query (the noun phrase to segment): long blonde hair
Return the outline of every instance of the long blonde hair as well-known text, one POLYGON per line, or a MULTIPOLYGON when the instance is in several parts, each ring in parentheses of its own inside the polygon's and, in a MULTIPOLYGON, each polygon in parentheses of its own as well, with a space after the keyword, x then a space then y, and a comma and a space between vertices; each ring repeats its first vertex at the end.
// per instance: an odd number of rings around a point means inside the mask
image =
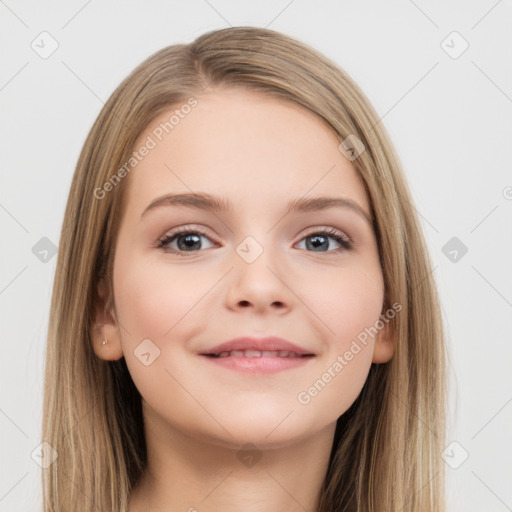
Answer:
POLYGON ((101 201, 94 195, 129 158, 140 135, 159 114, 201 92, 209 85, 244 87, 298 103, 324 119, 342 140, 354 134, 366 148, 352 163, 362 179, 370 201, 385 287, 383 310, 396 302, 403 306, 393 320, 396 350, 390 363, 372 364, 366 383, 353 405, 338 420, 327 473, 321 491, 318 511, 439 512, 444 511, 444 469, 440 456, 444 445, 445 425, 445 351, 441 312, 427 248, 400 163, 381 120, 361 90, 344 71, 320 53, 293 38, 271 30, 253 27, 237 27, 208 32, 189 44, 178 44, 161 49, 138 66, 116 89, 102 109, 85 142, 76 167, 65 212, 52 297, 46 357, 42 438, 56 450, 58 457, 43 473, 44 512, 127 511, 131 491, 143 472, 147 458, 140 397, 123 358, 113 362, 99 359, 92 349, 94 312, 99 278, 104 279, 113 305, 112 273, 116 241, 127 178, 119 182, 101 201))

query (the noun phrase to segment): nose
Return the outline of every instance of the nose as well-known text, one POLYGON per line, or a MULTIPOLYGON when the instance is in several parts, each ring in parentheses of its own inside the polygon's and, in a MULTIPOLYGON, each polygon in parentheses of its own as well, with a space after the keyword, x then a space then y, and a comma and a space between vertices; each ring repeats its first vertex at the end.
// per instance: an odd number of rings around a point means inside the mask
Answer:
POLYGON ((284 314, 290 310, 295 296, 287 283, 287 279, 285 274, 278 265, 277 259, 270 250, 264 250, 262 254, 253 261, 249 263, 235 254, 234 263, 226 299, 228 308, 235 310, 247 309, 259 314, 269 311, 273 311, 284 314))

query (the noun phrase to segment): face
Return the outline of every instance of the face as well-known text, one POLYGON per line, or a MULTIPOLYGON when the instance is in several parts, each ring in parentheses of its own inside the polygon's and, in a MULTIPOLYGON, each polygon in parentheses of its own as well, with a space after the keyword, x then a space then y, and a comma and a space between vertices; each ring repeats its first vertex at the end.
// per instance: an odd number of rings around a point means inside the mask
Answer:
POLYGON ((169 120, 175 106, 154 121, 140 138, 137 149, 150 137, 157 143, 127 176, 126 205, 117 240, 114 265, 115 310, 112 322, 103 326, 108 345, 95 350, 104 360, 124 357, 135 384, 143 397, 144 415, 156 424, 222 445, 236 446, 248 442, 264 445, 285 445, 334 424, 360 394, 372 361, 385 362, 392 356, 393 344, 385 329, 361 342, 361 333, 375 324, 382 312, 384 289, 375 236, 369 220, 370 208, 363 184, 351 162, 338 150, 340 140, 320 118, 294 103, 243 90, 217 89, 197 97, 197 105, 158 141, 158 127, 169 120), (227 367, 203 354, 220 343, 247 336, 259 338, 278 335, 313 354, 295 366, 277 372, 243 371, 227 367), (230 209, 206 210, 188 200, 186 204, 163 202, 146 210, 157 199, 168 194, 193 194, 206 194, 229 204, 230 209), (343 198, 356 205, 286 211, 293 200, 311 200, 322 197, 343 198))

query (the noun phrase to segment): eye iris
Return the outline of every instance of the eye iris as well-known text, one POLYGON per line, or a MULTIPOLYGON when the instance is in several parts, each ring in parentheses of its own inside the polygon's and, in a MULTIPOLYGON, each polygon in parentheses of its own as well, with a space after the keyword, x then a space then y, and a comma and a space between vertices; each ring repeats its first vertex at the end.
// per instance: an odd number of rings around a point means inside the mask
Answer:
POLYGON ((329 238, 324 235, 310 235, 306 240, 306 245, 308 249, 312 249, 311 248, 315 249, 319 247, 320 247, 320 249, 324 251, 328 250, 328 239, 329 238), (322 243, 324 244, 322 248, 322 243))
POLYGON ((196 234, 187 234, 185 235, 180 235, 177 239, 177 243, 179 250, 193 249, 199 249, 201 244, 200 243, 200 236, 196 234), (184 243, 179 243, 184 240, 184 243))

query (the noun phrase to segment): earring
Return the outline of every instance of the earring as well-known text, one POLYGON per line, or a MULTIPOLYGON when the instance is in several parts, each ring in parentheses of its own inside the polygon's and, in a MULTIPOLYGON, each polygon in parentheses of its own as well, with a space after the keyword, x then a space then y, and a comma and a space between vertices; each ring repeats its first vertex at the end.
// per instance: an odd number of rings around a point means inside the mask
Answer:
POLYGON ((106 345, 108 342, 106 339, 102 341, 102 345, 106 345))

